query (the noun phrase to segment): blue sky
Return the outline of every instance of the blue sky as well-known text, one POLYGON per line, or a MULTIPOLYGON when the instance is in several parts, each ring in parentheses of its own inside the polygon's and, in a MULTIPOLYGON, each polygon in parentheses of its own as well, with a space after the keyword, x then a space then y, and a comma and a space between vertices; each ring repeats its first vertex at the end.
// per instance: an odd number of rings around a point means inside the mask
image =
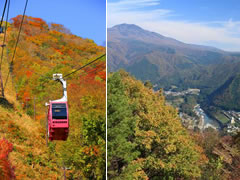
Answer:
MULTIPOLYGON (((43 19, 48 22, 53 22, 57 23, 62 24, 69 29, 70 29, 73 34, 86 38, 92 39, 99 45, 105 44, 106 38, 106 0, 37 0, 29 0, 26 15, 35 17, 39 17, 43 19)), ((25 5, 25 0, 11 0, 10 13, 11 18, 23 13, 24 3, 25 5)), ((0 0, 0 12, 2 13, 3 8, 5 0, 0 0)))
POLYGON ((163 35, 171 37, 184 42, 189 43, 212 46, 229 51, 240 51, 240 4, 239 0, 108 0, 108 27, 111 27, 117 24, 126 23, 139 25, 145 29, 159 33, 163 35))

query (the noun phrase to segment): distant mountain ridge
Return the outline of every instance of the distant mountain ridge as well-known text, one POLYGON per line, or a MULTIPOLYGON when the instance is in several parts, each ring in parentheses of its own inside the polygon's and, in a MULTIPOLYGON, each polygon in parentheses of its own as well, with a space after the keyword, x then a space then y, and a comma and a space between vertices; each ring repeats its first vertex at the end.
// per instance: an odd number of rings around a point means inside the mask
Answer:
POLYGON ((205 96, 207 96, 216 91, 231 77, 237 76, 240 72, 240 53, 236 52, 235 53, 226 51, 212 47, 191 44, 187 44, 179 41, 172 38, 166 37, 157 33, 145 30, 140 27, 133 24, 120 24, 108 29, 108 66, 110 71, 115 71, 122 68, 129 72, 137 78, 143 80, 150 80, 157 85, 157 88, 166 88, 166 89, 172 85, 175 85, 181 88, 199 88, 205 96))
POLYGON ((108 29, 108 33, 112 36, 108 36, 108 41, 114 41, 118 39, 127 38, 138 40, 141 40, 145 42, 163 45, 163 44, 168 45, 172 45, 178 47, 182 47, 203 50, 207 50, 223 51, 221 50, 213 47, 207 46, 197 45, 184 43, 175 39, 168 37, 166 37, 158 33, 145 30, 138 26, 133 24, 120 24, 108 29))

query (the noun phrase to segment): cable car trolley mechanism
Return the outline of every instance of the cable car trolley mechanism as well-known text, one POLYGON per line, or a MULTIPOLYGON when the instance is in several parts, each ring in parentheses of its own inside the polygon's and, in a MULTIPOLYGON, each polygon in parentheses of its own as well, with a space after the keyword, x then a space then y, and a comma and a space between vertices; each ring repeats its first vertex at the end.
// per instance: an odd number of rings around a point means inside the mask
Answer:
POLYGON ((53 80, 61 82, 61 83, 63 87, 63 96, 61 99, 55 100, 50 100, 49 103, 44 104, 47 106, 48 106, 47 121, 47 132, 48 138, 50 141, 55 140, 67 140, 68 135, 69 131, 69 122, 67 96, 66 81, 63 79, 62 74, 53 74, 53 80))

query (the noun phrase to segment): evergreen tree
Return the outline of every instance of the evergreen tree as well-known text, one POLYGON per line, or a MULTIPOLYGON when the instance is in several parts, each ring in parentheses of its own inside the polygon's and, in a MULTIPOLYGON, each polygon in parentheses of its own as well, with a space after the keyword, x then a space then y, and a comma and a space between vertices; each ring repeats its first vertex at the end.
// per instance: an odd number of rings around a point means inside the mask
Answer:
POLYGON ((111 177, 119 176, 124 179, 130 179, 121 168, 122 167, 129 167, 128 171, 132 173, 132 179, 174 179, 178 178, 191 179, 196 178, 201 176, 201 166, 206 163, 207 159, 203 153, 203 149, 194 143, 188 132, 182 126, 176 110, 172 107, 166 105, 162 91, 156 92, 144 86, 141 82, 136 80, 123 71, 120 71, 110 76, 108 80, 108 151, 110 166, 111 177), (114 168, 113 162, 117 162, 118 167, 114 168), (136 154, 136 150, 141 153, 136 154), (120 168, 118 164, 122 164, 120 168))
POLYGON ((135 149, 136 145, 134 142, 135 127, 136 123, 132 115, 132 107, 129 103, 124 91, 124 87, 121 81, 120 73, 116 73, 108 78, 108 90, 107 107, 108 119, 107 128, 108 144, 107 148, 108 152, 108 177, 110 178, 119 176, 125 168, 126 172, 126 166, 133 160, 138 156, 138 152, 135 149))

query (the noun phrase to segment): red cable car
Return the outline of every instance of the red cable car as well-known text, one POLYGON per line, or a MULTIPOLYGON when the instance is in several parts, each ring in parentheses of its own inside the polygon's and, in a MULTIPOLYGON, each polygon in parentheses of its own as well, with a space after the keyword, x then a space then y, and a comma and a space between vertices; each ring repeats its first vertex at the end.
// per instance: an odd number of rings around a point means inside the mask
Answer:
POLYGON ((57 100, 50 101, 49 103, 46 103, 46 106, 48 106, 48 128, 47 126, 48 132, 48 137, 50 141, 55 140, 67 140, 68 135, 69 131, 69 116, 68 109, 67 96, 66 81, 62 78, 62 74, 53 74, 53 80, 59 81, 62 83, 63 87, 63 96, 61 99, 57 100))

